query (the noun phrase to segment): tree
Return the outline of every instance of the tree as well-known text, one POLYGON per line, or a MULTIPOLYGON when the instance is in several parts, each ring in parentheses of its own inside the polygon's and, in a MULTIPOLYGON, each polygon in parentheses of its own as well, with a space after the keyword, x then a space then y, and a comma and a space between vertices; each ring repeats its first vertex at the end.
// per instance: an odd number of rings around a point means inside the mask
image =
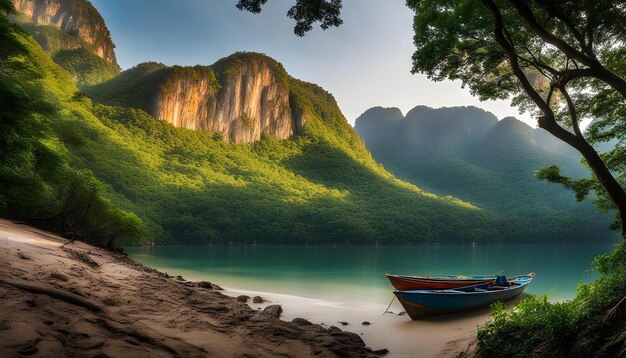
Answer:
MULTIPOLYGON (((579 151, 592 171, 594 180, 573 180, 563 177, 555 166, 539 171, 538 177, 563 184, 575 191, 579 199, 584 198, 591 189, 599 189, 617 211, 622 234, 625 238, 626 192, 611 170, 626 172, 621 159, 626 158, 622 139, 626 137, 626 60, 626 2, 607 0, 554 1, 546 0, 407 0, 407 6, 415 12, 414 25, 416 51, 413 56, 413 73, 423 73, 435 81, 446 79, 459 80, 482 100, 513 98, 513 103, 523 110, 531 111, 537 118, 539 126, 579 151), (619 138, 617 148, 603 158, 591 144, 613 138, 619 138), (596 120, 586 134, 581 129, 581 120, 596 120)), ((315 22, 321 22, 322 28, 341 25, 340 21, 328 22, 322 8, 329 5, 328 1, 298 0, 295 6, 300 10, 298 18, 291 15, 297 22, 295 31, 299 36, 310 30, 315 22)), ((258 13, 267 0, 240 0, 238 8, 258 13)), ((336 10, 341 8, 341 1, 330 1, 336 10)), ((332 15, 339 18, 341 12, 337 11, 332 15)))
MULTIPOLYGON (((320 27, 325 30, 331 27, 340 26, 343 22, 340 16, 342 5, 342 0, 296 0, 296 4, 288 11, 287 16, 297 21, 294 29, 294 33, 299 36, 304 36, 306 32, 311 31, 315 22, 321 22, 320 27)), ((245 10, 254 13, 260 13, 264 4, 267 3, 267 0, 239 0, 236 6, 239 10, 245 10)))

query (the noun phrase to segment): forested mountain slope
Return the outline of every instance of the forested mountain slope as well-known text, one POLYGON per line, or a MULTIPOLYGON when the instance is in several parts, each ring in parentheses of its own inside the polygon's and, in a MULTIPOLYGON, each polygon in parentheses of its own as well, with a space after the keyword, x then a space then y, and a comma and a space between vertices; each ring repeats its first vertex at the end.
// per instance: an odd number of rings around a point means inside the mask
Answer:
POLYGON ((580 227, 605 232, 611 221, 610 217, 599 213, 591 202, 576 203, 572 193, 561 187, 535 179, 534 172, 542 167, 558 164, 564 172, 575 177, 586 175, 587 169, 581 165, 578 153, 543 130, 533 128, 514 118, 505 118, 499 121, 493 114, 474 107, 459 107, 434 109, 419 105, 404 116, 397 108, 371 108, 357 119, 355 128, 376 160, 396 175, 416 185, 440 195, 452 195, 508 217, 561 226, 565 222, 577 222, 580 227))

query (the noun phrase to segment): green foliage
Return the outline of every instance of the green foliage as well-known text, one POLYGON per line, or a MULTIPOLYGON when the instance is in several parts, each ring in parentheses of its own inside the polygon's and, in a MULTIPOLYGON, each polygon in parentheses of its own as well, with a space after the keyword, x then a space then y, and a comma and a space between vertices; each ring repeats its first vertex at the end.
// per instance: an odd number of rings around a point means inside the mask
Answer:
POLYGON ((545 356, 559 356, 559 353, 543 351, 539 345, 549 336, 560 344, 564 344, 562 335, 574 322, 574 311, 571 306, 566 303, 549 303, 545 296, 532 296, 524 300, 509 312, 504 310, 504 304, 500 303, 494 304, 490 323, 478 330, 478 338, 480 342, 480 355, 498 357, 519 357, 531 355, 527 352, 533 352, 538 355, 545 356), (516 343, 502 345, 501 339, 516 343), (512 326, 511 322, 515 322, 514 329, 507 330, 512 326), (495 336, 501 337, 498 339, 490 339, 495 336))
MULTIPOLYGON (((342 0, 296 0, 296 4, 289 9, 287 16, 297 21, 294 29, 294 33, 299 36, 303 36, 313 29, 313 24, 319 22, 322 29, 325 30, 331 27, 335 27, 340 26, 343 22, 340 16, 342 5, 342 0)), ((244 10, 256 13, 261 12, 261 8, 268 0, 239 0, 236 6, 239 10, 244 10)))
POLYGON ((238 75, 243 67, 244 66, 256 66, 260 65, 264 66, 268 66, 276 77, 276 81, 284 87, 289 86, 289 76, 282 65, 282 64, 262 53, 250 52, 236 52, 236 53, 221 59, 214 63, 211 67, 216 73, 220 81, 226 81, 230 77, 238 75))
POLYGON ((76 36, 74 36, 64 32, 54 25, 40 25, 36 24, 30 19, 23 14, 20 13, 12 17, 17 24, 28 33, 41 45, 44 50, 53 56, 64 49, 89 48, 89 45, 76 36))
POLYGON ((506 99, 513 93, 521 90, 509 67, 501 64, 507 60, 505 54, 492 38, 493 20, 483 5, 472 1, 453 1, 408 1, 407 5, 417 13, 414 19, 414 42, 417 49, 413 56, 414 72, 426 73, 431 80, 440 81, 446 79, 461 80, 463 84, 469 86, 473 94, 477 95, 482 99, 506 99))
POLYGON ((626 311, 622 299, 626 294, 626 248, 621 242, 610 255, 604 255, 596 259, 596 270, 602 273, 601 277, 593 283, 579 285, 576 296, 572 301, 549 303, 545 296, 539 297, 533 296, 523 301, 510 311, 505 311, 502 305, 496 305, 490 322, 478 330, 478 356, 485 357, 555 357, 622 356, 626 347, 626 338, 623 321, 626 317, 626 311))
POLYGON ((534 234, 543 228, 539 225, 531 231, 519 230, 508 219, 452 197, 439 197, 397 179, 374 161, 339 110, 333 97, 318 86, 290 78, 279 63, 261 54, 238 53, 209 67, 170 68, 154 63, 142 64, 104 83, 85 88, 85 92, 100 101, 118 106, 91 105, 89 100, 77 92, 67 73, 54 64, 33 42, 24 40, 43 80, 37 86, 52 103, 52 113, 34 116, 42 122, 33 127, 43 131, 39 138, 29 129, 15 142, 30 143, 26 138, 37 138, 24 152, 35 164, 23 171, 43 176, 18 179, 24 189, 9 197, 9 184, 1 191, 6 209, 30 190, 40 199, 21 212, 31 220, 41 216, 32 214, 33 210, 47 214, 38 225, 50 227, 61 223, 59 231, 71 235, 88 235, 108 244, 119 238, 140 238, 144 233, 142 223, 146 225, 148 234, 158 243, 213 243, 244 242, 287 243, 443 243, 520 241, 543 239, 534 234), (222 142, 223 134, 177 128, 153 118, 141 109, 150 110, 154 93, 144 88, 159 90, 168 79, 183 76, 193 79, 208 77, 220 80, 245 66, 259 64, 271 66, 279 81, 288 88, 292 113, 305 119, 306 124, 293 139, 279 141, 265 134, 259 143, 232 145, 222 142), (43 201, 50 206, 39 210, 43 201), (101 232, 106 238, 96 237, 101 232))
POLYGON ((254 122, 254 118, 245 113, 242 113, 238 119, 242 122, 244 126, 248 127, 252 125, 254 122))
POLYGON ((151 62, 143 63, 123 72, 111 80, 102 83, 91 87, 84 88, 82 91, 97 102, 120 106, 140 108, 147 112, 151 112, 156 91, 160 89, 167 79, 170 69, 161 63, 151 62))
POLYGON ((344 138, 349 141, 349 145, 355 148, 361 148, 360 141, 357 135, 347 124, 346 120, 332 95, 319 86, 315 84, 291 78, 289 82, 290 96, 290 104, 293 110, 298 113, 307 113, 320 119, 324 124, 344 138))
POLYGON ((593 180, 584 178, 576 180, 562 175, 560 169, 557 165, 552 165, 552 166, 539 169, 535 173, 535 177, 540 180, 545 180, 556 184, 560 184, 565 187, 572 190, 575 194, 577 201, 583 201, 589 194, 590 190, 596 186, 597 182, 593 180))
POLYGON ((221 85, 220 85, 212 68, 208 66, 199 66, 190 67, 174 66, 170 69, 168 76, 168 81, 172 81, 179 78, 183 78, 190 79, 195 81, 208 80, 210 86, 217 91, 221 90, 221 85))
MULTIPOLYGON (((501 240, 511 232, 500 231, 504 226, 489 224, 499 220, 455 198, 440 198, 398 180, 375 163, 345 119, 332 96, 318 86, 289 77, 280 64, 264 55, 255 53, 238 53, 219 61, 205 71, 213 68, 221 82, 237 74, 243 66, 270 66, 277 79, 288 88, 292 113, 305 119, 306 127, 297 129, 299 135, 290 140, 280 142, 266 134, 258 144, 230 145, 222 142, 223 134, 180 129, 156 120, 143 111, 121 107, 141 108, 149 111, 150 88, 160 88, 173 76, 195 79, 194 68, 173 70, 154 63, 142 64, 107 82, 85 90, 96 101, 118 105, 122 107, 95 106, 94 114, 120 138, 111 143, 104 139, 112 136, 99 136, 93 142, 85 132, 80 143, 68 137, 68 142, 84 167, 89 168, 109 184, 111 196, 121 206, 138 214, 150 227, 158 242, 221 243, 232 241, 288 243, 371 242, 462 242, 474 240, 501 240), (466 230, 468 221, 475 221, 476 230, 466 230), (115 166, 103 159, 111 156, 118 159, 115 166), (428 221, 425 217, 437 217, 441 219, 428 221)), ((252 119, 243 114, 241 119, 244 124, 252 119)))
POLYGON ((78 49, 74 50, 63 50, 56 53, 53 58, 54 61, 70 73, 70 74, 79 88, 82 88, 104 82, 116 76, 119 72, 119 66, 107 62, 103 59, 85 49, 78 49))
POLYGON ((15 9, 11 0, 0 0, 0 11, 8 14, 16 12, 15 11, 15 9))
POLYGON ((75 121, 86 112, 90 102, 79 96, 67 73, 53 63, 37 44, 15 25, 9 23, 5 15, 0 15, 0 39, 3 45, 0 52, 0 108, 0 216, 8 218, 21 220, 72 238, 81 238, 102 245, 111 245, 114 240, 122 237, 129 240, 139 240, 145 232, 141 221, 134 215, 121 210, 113 205, 104 195, 103 186, 88 170, 74 168, 71 164, 72 157, 59 137, 59 118, 73 117, 75 121))

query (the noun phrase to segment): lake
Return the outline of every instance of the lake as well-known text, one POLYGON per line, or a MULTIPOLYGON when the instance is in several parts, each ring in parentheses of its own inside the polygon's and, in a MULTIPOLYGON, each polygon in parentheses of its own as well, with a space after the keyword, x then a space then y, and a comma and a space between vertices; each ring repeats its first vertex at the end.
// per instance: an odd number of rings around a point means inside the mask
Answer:
POLYGON ((130 256, 148 266, 193 280, 206 280, 228 288, 262 292, 269 292, 331 301, 385 304, 390 301, 392 289, 384 273, 413 274, 437 276, 452 274, 491 274, 503 272, 510 276, 535 272, 537 276, 526 292, 532 294, 547 294, 550 300, 563 300, 573 298, 578 282, 591 281, 596 275, 589 272, 594 256, 612 251, 612 244, 535 244, 529 245, 444 246, 202 246, 170 246, 135 248, 125 248, 130 256))

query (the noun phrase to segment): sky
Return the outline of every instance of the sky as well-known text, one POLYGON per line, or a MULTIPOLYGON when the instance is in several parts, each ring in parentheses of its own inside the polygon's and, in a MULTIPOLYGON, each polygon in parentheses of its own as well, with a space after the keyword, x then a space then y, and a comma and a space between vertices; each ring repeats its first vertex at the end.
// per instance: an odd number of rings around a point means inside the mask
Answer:
POLYGON ((294 21, 285 15, 295 0, 270 0, 259 15, 235 9, 236 0, 90 0, 105 19, 116 47, 118 62, 124 70, 146 61, 155 61, 170 65, 208 65, 237 51, 252 51, 264 53, 281 62, 291 76, 320 85, 334 95, 342 111, 350 123, 366 110, 374 106, 397 107, 404 113, 417 105, 443 107, 473 105, 492 112, 499 118, 514 116, 536 128, 536 123, 529 115, 522 115, 506 101, 491 101, 481 102, 455 81, 434 82, 419 74, 411 75, 411 56, 414 50, 412 23, 413 12, 405 6, 405 0, 344 0, 342 12, 343 26, 324 31, 316 27, 303 38, 293 34, 294 21))

